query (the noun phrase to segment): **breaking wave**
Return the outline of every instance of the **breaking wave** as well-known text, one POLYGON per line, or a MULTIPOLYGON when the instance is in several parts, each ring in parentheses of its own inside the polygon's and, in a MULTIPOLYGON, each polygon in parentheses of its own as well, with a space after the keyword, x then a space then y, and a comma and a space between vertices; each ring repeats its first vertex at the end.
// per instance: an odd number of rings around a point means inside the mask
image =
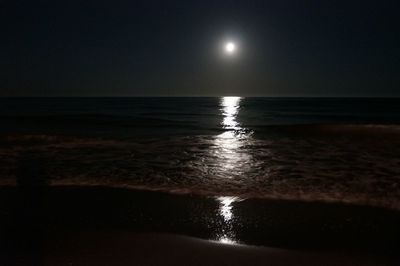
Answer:
POLYGON ((217 134, 208 135, 174 136, 120 139, 69 136, 42 134, 23 134, 5 135, 0 138, 0 174, 2 184, 20 184, 24 182, 34 183, 39 174, 49 185, 97 185, 163 191, 174 193, 202 194, 208 196, 229 196, 320 201, 376 205, 400 210, 400 125, 356 124, 341 125, 327 124, 313 124, 315 125, 266 126, 253 132, 252 130, 224 130, 217 134))

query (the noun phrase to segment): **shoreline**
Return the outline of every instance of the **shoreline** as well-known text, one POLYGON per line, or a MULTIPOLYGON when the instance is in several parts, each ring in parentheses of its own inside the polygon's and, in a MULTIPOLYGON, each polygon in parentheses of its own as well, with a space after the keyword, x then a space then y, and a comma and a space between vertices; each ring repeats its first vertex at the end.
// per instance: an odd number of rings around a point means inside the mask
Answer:
MULTIPOLYGON (((220 199, 191 195, 175 195, 167 193, 103 187, 62 186, 0 187, 0 225, 2 229, 2 257, 21 257, 30 258, 39 254, 39 260, 43 260, 59 252, 65 252, 65 257, 69 251, 46 249, 47 245, 52 246, 56 243, 63 244, 69 236, 78 239, 78 235, 94 234, 100 237, 103 233, 124 232, 132 235, 131 241, 136 241, 136 235, 155 235, 160 236, 169 235, 168 239, 195 238, 199 241, 207 241, 207 248, 219 250, 209 243, 235 243, 253 246, 284 249, 303 254, 315 253, 320 254, 328 252, 350 254, 351 259, 355 256, 390 259, 398 259, 399 248, 397 243, 400 233, 398 226, 400 222, 400 212, 382 208, 333 203, 305 202, 281 200, 250 199, 228 202, 220 199)), ((96 242, 92 236, 88 236, 85 243, 96 242)), ((121 234, 117 233, 116 240, 119 244, 121 234)), ((197 243, 188 250, 195 252, 197 243)), ((158 241, 155 236, 154 243, 163 243, 158 241)), ((139 237, 141 242, 145 237, 139 237)), ((227 245, 237 247, 242 245, 227 245)))

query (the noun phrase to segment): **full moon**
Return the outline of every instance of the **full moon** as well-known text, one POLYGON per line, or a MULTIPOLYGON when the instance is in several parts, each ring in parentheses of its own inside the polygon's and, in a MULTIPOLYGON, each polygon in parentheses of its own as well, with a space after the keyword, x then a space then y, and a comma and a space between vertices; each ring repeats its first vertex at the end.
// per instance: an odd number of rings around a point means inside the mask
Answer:
POLYGON ((231 42, 227 42, 225 45, 225 52, 228 54, 233 54, 235 52, 236 48, 236 47, 235 43, 231 42))

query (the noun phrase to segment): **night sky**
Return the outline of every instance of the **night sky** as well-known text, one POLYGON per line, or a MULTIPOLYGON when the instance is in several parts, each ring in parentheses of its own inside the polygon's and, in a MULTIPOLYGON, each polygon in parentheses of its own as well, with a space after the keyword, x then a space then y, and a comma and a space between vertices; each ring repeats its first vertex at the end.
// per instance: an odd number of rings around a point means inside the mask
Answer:
POLYGON ((400 96, 400 24, 399 5, 394 1, 281 1, 203 1, 150 1, 36 1, 0 0, 0 96, 212 96, 223 95, 270 96, 400 96), (221 52, 221 45, 228 40, 234 40, 239 48, 237 54, 228 58, 221 52))

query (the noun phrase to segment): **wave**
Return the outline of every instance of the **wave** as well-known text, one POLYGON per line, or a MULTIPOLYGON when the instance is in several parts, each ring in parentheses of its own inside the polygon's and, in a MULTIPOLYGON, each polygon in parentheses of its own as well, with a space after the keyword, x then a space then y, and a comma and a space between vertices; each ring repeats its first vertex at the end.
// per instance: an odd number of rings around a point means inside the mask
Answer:
MULTIPOLYGON (((9 126, 3 128, 0 132, 17 132, 22 129, 26 134, 28 128, 33 134, 36 130, 44 132, 50 128, 67 129, 70 131, 81 131, 84 126, 86 131, 106 130, 109 132, 121 130, 121 128, 134 129, 146 133, 147 129, 151 130, 155 128, 162 130, 158 133, 163 134, 162 129, 167 129, 172 132, 168 134, 185 134, 187 129, 190 131, 197 130, 196 134, 207 134, 211 132, 220 132, 225 130, 221 128, 218 115, 212 114, 181 113, 177 114, 171 113, 152 113, 136 115, 103 114, 87 113, 83 114, 61 114, 22 116, 14 115, 0 116, 0 122, 9 126), (205 120, 190 119, 190 116, 204 116, 205 120), (209 119, 214 116, 217 119, 209 119)), ((322 135, 331 134, 378 135, 382 134, 389 135, 398 135, 400 131, 400 125, 392 123, 383 124, 371 123, 305 123, 294 120, 289 123, 285 123, 285 120, 278 120, 258 119, 254 122, 247 121, 245 117, 240 120, 242 129, 256 132, 262 134, 275 133, 298 133, 315 135, 320 134, 322 135)))
POLYGON ((205 135, 170 136, 121 139, 117 138, 76 136, 43 134, 10 134, 0 136, 0 184, 36 182, 38 172, 47 183, 55 185, 99 185, 163 191, 177 193, 201 194, 207 196, 232 196, 258 198, 290 199, 312 201, 341 202, 374 205, 400 209, 400 137, 400 125, 355 125, 324 125, 297 125, 267 126, 264 134, 246 132, 237 134, 232 131, 228 131, 205 135), (306 133, 307 137, 297 137, 299 132, 306 133), (361 134, 368 138, 360 138, 361 134))
POLYGON ((249 125, 248 127, 253 129, 256 132, 263 132, 261 133, 270 132, 283 133, 287 134, 289 133, 296 134, 301 133, 302 135, 309 134, 312 136, 320 135, 319 136, 333 135, 342 136, 346 135, 351 136, 376 136, 381 137, 385 136, 400 137, 400 124, 297 124, 295 125, 276 125, 254 126, 249 125))
POLYGON ((99 135, 103 134, 105 137, 109 136, 117 137, 124 130, 129 130, 130 135, 135 135, 136 131, 143 135, 147 133, 154 134, 154 129, 166 131, 167 128, 172 133, 184 130, 185 131, 202 130, 202 126, 192 121, 181 121, 160 117, 151 117, 120 115, 98 114, 92 114, 66 115, 62 115, 6 116, 0 116, 0 122, 8 126, 0 129, 0 132, 9 133, 14 132, 30 132, 33 134, 38 132, 54 134, 55 130, 58 134, 68 133, 69 135, 74 134, 84 133, 84 135, 99 135))

